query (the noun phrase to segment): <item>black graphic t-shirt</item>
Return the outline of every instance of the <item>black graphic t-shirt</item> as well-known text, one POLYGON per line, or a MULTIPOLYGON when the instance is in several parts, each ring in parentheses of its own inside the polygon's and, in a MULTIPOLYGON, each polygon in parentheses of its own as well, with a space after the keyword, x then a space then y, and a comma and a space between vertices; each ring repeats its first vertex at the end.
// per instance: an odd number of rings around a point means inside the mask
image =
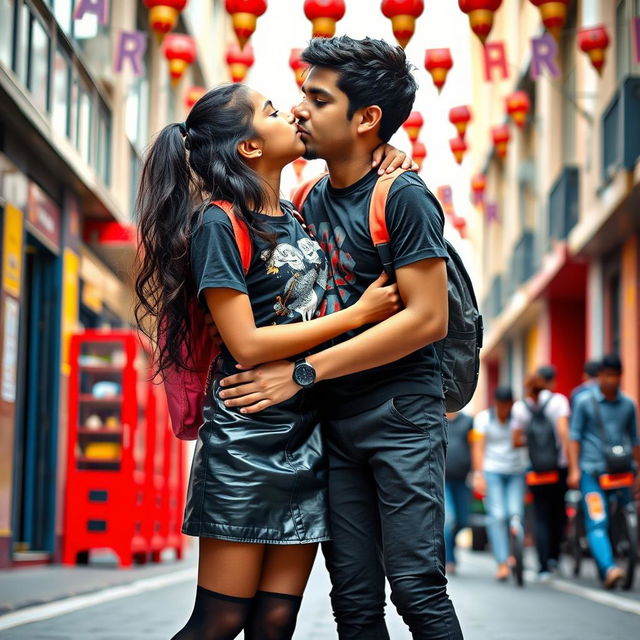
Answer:
MULTIPOLYGON (((378 176, 375 170, 345 189, 332 188, 326 177, 312 190, 304 204, 302 212, 309 227, 329 260, 329 278, 321 313, 330 313, 352 306, 367 288, 382 272, 383 268, 371 238, 368 216, 372 191, 378 176)), ((328 381, 323 386, 328 417, 344 417, 362 412, 398 395, 421 394, 443 397, 443 388, 440 364, 433 346, 429 345, 399 360, 377 368, 328 381)), ((440 204, 421 179, 415 173, 404 173, 394 181, 387 199, 386 217, 395 269, 429 258, 448 258, 443 236, 444 218, 440 204)), ((348 339, 364 331, 366 326, 341 336, 337 341, 348 339)))
POLYGON ((315 240, 311 239, 292 214, 290 204, 283 202, 282 207, 284 214, 280 216, 255 215, 266 224, 265 230, 277 235, 275 248, 260 238, 254 239, 252 257, 248 274, 244 274, 240 254, 231 223, 224 211, 216 206, 210 206, 204 213, 202 223, 194 232, 191 242, 191 267, 200 302, 206 307, 203 291, 207 288, 229 288, 237 290, 249 296, 257 327, 290 323, 312 319, 322 302, 327 283, 328 267, 326 257, 315 240))

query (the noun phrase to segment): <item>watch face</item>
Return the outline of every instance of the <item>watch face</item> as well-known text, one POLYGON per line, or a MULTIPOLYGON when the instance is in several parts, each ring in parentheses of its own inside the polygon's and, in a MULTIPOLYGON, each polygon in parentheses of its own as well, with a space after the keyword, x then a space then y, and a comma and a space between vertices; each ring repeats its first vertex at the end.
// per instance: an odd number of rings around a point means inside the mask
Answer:
POLYGON ((315 382, 316 374, 315 370, 310 364, 306 363, 300 363, 295 367, 294 374, 294 379, 296 383, 303 387, 311 386, 315 382))

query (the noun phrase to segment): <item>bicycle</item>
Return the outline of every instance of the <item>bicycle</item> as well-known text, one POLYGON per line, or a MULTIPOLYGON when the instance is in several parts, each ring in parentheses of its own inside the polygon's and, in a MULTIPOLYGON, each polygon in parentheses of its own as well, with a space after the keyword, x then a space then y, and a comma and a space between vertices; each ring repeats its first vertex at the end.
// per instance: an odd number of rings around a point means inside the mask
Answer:
MULTIPOLYGON (((606 474, 600 477, 600 485, 605 490, 606 506, 609 512, 609 537, 615 559, 623 565, 625 576, 622 586, 623 590, 629 590, 633 587, 636 565, 638 561, 638 518, 634 500, 622 505, 621 489, 633 486, 633 474, 606 474)), ((584 502, 580 491, 572 490, 567 493, 567 514, 569 518, 569 531, 568 538, 569 554, 573 562, 573 577, 579 577, 583 559, 590 555, 588 546, 584 521, 584 502)))

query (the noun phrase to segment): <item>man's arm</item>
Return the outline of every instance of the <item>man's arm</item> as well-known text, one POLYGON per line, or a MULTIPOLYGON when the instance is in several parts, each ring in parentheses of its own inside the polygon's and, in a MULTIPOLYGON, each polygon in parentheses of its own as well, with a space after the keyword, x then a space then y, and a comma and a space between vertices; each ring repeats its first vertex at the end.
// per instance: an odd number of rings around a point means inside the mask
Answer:
POLYGON ((570 424, 569 439, 567 447, 567 453, 569 469, 567 482, 569 487, 576 489, 579 488, 580 478, 580 469, 579 465, 581 444, 581 440, 583 436, 586 416, 586 407, 584 398, 578 402, 572 415, 570 424))

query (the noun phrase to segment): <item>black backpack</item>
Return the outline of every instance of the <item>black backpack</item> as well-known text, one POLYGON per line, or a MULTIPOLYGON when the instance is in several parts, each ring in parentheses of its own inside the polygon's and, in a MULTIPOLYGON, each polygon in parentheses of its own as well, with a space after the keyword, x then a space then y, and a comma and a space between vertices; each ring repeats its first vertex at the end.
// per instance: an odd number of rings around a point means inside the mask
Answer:
MULTIPOLYGON (((451 244, 445 240, 449 258, 447 262, 449 319, 447 336, 434 345, 441 364, 447 412, 458 412, 471 401, 477 385, 480 363, 480 352, 483 336, 483 324, 471 280, 461 258, 451 244)), ((371 236, 383 266, 393 282, 393 259, 390 249, 390 237, 387 229, 385 211, 388 194, 395 179, 405 172, 401 169, 396 169, 393 173, 383 175, 377 180, 372 193, 369 211, 369 224, 371 236)), ((291 199, 300 212, 305 200, 311 191, 326 174, 322 174, 299 186, 291 199)))
POLYGON ((546 414, 545 409, 553 397, 552 394, 542 406, 533 406, 526 401, 523 401, 531 416, 525 431, 528 451, 532 470, 539 473, 557 470, 559 450, 555 429, 553 422, 546 414))

